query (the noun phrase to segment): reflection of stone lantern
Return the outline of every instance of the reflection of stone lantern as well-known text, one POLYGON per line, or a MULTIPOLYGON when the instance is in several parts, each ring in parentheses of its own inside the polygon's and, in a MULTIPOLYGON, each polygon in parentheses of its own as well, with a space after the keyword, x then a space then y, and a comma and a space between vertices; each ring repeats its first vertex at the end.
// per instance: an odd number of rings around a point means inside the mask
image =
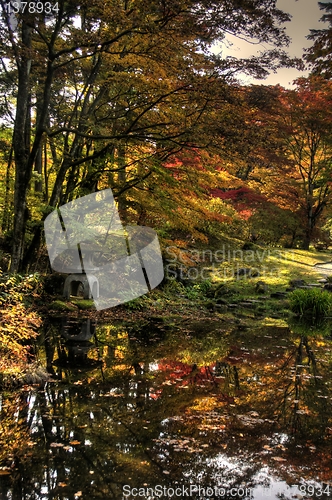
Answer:
POLYGON ((89 341, 95 333, 95 322, 90 319, 87 319, 80 323, 76 322, 70 322, 66 318, 63 323, 62 328, 61 334, 66 340, 77 341, 75 342, 89 341))
POLYGON ((71 321, 67 319, 64 319, 61 332, 62 337, 66 339, 65 347, 68 351, 68 355, 63 355, 63 360, 66 364, 77 365, 84 365, 93 363, 96 361, 88 359, 88 351, 95 346, 90 340, 95 333, 95 322, 90 319, 87 319, 81 322, 71 321))

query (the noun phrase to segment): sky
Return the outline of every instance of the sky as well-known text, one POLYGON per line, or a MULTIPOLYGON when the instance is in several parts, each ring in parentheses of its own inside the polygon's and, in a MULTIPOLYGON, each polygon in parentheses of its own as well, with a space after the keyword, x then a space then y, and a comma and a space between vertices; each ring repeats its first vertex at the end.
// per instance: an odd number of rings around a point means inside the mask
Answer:
MULTIPOLYGON (((285 24, 288 36, 290 36, 292 40, 287 50, 290 56, 294 56, 301 57, 303 53, 303 48, 311 46, 312 42, 304 37, 310 33, 310 29, 322 29, 325 24, 319 21, 320 17, 325 13, 319 9, 318 0, 278 0, 277 3, 278 8, 292 15, 291 21, 285 24)), ((255 83, 269 85, 274 85, 278 83, 287 88, 291 87, 294 79, 307 74, 292 68, 285 68, 278 70, 277 74, 271 73, 269 77, 264 80, 255 80, 245 76, 240 78, 242 83, 255 83)), ((233 37, 227 39, 234 45, 226 49, 222 48, 223 55, 231 55, 237 57, 247 57, 255 54, 265 48, 270 48, 265 44, 264 46, 251 44, 233 37)))

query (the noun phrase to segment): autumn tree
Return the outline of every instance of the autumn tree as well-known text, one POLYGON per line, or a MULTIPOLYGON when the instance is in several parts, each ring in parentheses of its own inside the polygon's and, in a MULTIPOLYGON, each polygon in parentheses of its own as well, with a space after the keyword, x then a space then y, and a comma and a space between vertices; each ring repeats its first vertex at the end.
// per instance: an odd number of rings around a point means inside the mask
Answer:
POLYGON ((222 108, 216 111, 214 129, 218 140, 216 149, 220 156, 220 164, 227 175, 224 182, 216 175, 216 189, 211 189, 211 196, 215 199, 224 200, 226 204, 232 206, 242 221, 243 232, 237 234, 243 238, 258 239, 270 243, 278 243, 282 240, 286 245, 291 245, 299 234, 299 204, 294 187, 293 171, 285 154, 285 144, 276 126, 275 119, 276 110, 279 109, 278 99, 280 88, 276 86, 253 85, 249 86, 232 85, 232 96, 222 108))
POLYGON ((312 73, 316 75, 321 75, 330 80, 332 76, 332 64, 331 60, 332 48, 332 2, 318 2, 320 10, 325 12, 320 20, 325 23, 328 23, 327 27, 320 29, 311 29, 307 38, 313 42, 312 46, 306 50, 304 56, 306 61, 309 63, 312 73))
POLYGON ((285 143, 287 156, 296 173, 296 180, 300 190, 300 198, 301 206, 304 216, 304 229, 303 248, 308 249, 316 227, 329 201, 331 189, 332 161, 332 142, 331 132, 332 114, 331 110, 332 98, 332 84, 318 77, 300 78, 295 90, 281 92, 280 97, 279 129, 285 143))
MULTIPOLYGON (((242 2, 182 0, 178 2, 140 1, 58 1, 50 11, 36 12, 31 1, 17 13, 9 11, 9 4, 1 0, 2 15, 1 22, 0 53, 2 64, 1 79, 13 88, 13 101, 1 103, 9 116, 15 107, 12 141, 15 170, 12 271, 21 269, 24 261, 26 224, 31 217, 29 197, 33 172, 44 180, 44 212, 81 194, 107 186, 114 187, 117 196, 138 185, 150 175, 157 160, 184 146, 192 146, 201 135, 196 132, 202 118, 212 110, 217 100, 210 84, 217 80, 224 82, 230 72, 243 70, 263 76, 268 69, 285 63, 285 54, 279 49, 288 42, 282 23, 289 20, 289 16, 276 8, 276 0, 246 0, 242 2), (209 51, 214 43, 223 39, 227 33, 275 43, 277 49, 255 61, 223 59, 209 51)), ((40 240, 41 224, 36 230, 27 259, 40 240)), ((35 190, 40 191, 41 186, 35 183, 35 190)))
MULTIPOLYGON (((301 236, 303 248, 308 249, 325 210, 329 202, 332 165, 331 118, 331 84, 322 77, 299 78, 295 90, 286 90, 279 86, 271 87, 255 86, 243 89, 242 126, 238 118, 231 140, 226 141, 228 151, 233 151, 233 159, 229 171, 255 193, 265 196, 271 206, 265 205, 267 222, 270 210, 281 209, 286 217, 282 223, 282 212, 277 210, 280 223, 279 238, 283 226, 290 245, 301 236), (241 136, 245 138, 242 145, 241 136)), ((257 220, 263 225, 264 217, 262 210, 257 220)), ((248 209, 252 208, 248 199, 248 209)))

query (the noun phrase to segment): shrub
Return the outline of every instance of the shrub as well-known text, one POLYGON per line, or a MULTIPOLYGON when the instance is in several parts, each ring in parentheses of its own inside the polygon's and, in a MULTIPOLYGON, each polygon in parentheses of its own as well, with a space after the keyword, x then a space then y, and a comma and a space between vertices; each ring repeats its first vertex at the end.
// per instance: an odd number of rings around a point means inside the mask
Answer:
POLYGON ((27 310, 23 304, 18 303, 5 309, 0 309, 1 318, 0 323, 0 351, 2 361, 10 359, 17 361, 25 360, 29 351, 29 345, 36 336, 37 334, 37 329, 41 326, 41 321, 39 317, 35 312, 27 310))
POLYGON ((41 295, 42 291, 42 278, 37 273, 25 276, 17 274, 11 276, 2 274, 0 269, 0 306, 7 306, 10 304, 24 303, 26 305, 30 305, 35 299, 41 295))
POLYGON ((173 296, 174 294, 178 295, 179 294, 185 294, 186 289, 185 288, 183 284, 172 278, 168 280, 167 279, 166 285, 165 285, 163 290, 166 296, 173 296))
POLYGON ((332 301, 332 296, 330 292, 317 289, 297 289, 291 293, 289 297, 290 301, 290 307, 293 312, 301 316, 310 317, 314 320, 317 320, 327 315, 331 309, 332 301))
POLYGON ((199 284, 199 287, 202 292, 202 293, 206 295, 211 289, 212 287, 212 283, 210 279, 207 279, 203 281, 199 284))
POLYGON ((9 276, 0 274, 0 373, 6 373, 19 372, 23 369, 31 351, 31 347, 41 324, 41 320, 38 314, 32 310, 29 305, 39 295, 41 288, 40 276, 36 275, 23 276, 17 275, 9 276))
POLYGON ((150 301, 148 297, 145 295, 143 295, 124 303, 125 308, 131 310, 142 310, 149 306, 150 301))

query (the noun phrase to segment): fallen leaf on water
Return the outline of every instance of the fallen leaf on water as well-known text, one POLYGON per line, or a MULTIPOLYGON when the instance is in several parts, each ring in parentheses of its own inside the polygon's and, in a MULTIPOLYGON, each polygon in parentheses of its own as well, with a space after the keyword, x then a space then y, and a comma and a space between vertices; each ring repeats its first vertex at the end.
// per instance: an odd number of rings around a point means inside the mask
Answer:
POLYGON ((286 459, 281 457, 272 457, 273 460, 280 462, 286 461, 286 459))
POLYGON ((73 445, 77 445, 81 444, 81 442, 77 440, 70 441, 70 444, 73 445))
POLYGON ((67 486, 67 483, 63 482, 59 482, 58 485, 58 486, 63 487, 67 486))
POLYGON ((79 491, 75 493, 76 498, 77 497, 81 497, 82 495, 82 491, 79 491))
POLYGON ((50 445, 50 447, 54 448, 63 447, 64 447, 64 444, 62 443, 52 442, 50 445))
POLYGON ((7 469, 1 469, 0 472, 0 476, 6 475, 10 475, 11 473, 11 471, 7 469))

